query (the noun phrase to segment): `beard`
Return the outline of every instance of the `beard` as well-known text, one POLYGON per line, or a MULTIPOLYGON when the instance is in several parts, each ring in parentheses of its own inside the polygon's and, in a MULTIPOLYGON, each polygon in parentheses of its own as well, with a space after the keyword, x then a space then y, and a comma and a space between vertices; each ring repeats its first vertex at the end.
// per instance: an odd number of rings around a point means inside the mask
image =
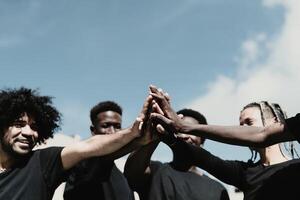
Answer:
POLYGON ((5 139, 4 138, 3 136, 0 141, 1 149, 10 157, 16 159, 22 158, 25 155, 23 154, 18 152, 14 150, 13 146, 11 144, 7 143, 5 139))

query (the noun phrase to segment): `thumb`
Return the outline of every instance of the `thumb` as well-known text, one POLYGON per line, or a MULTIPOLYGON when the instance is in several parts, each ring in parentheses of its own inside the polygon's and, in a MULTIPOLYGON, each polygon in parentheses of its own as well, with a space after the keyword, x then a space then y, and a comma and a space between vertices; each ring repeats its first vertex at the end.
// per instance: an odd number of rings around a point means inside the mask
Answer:
POLYGON ((165 130, 161 124, 159 124, 156 126, 156 130, 160 133, 164 133, 165 131, 165 130))

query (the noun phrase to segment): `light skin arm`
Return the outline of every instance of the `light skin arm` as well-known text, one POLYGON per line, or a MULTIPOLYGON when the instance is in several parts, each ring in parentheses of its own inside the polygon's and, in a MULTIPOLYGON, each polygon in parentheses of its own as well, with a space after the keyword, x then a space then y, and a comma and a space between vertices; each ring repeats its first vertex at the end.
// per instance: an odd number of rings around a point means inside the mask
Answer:
POLYGON ((167 100, 161 92, 154 86, 150 86, 150 93, 154 99, 159 105, 163 111, 165 115, 154 113, 151 114, 151 119, 158 122, 156 123, 160 123, 166 128, 173 132, 179 132, 201 136, 214 140, 226 143, 245 146, 250 146, 265 147, 276 143, 288 141, 295 140, 294 136, 288 131, 285 124, 277 123, 270 126, 264 127, 257 127, 235 126, 225 126, 203 125, 197 125, 185 124, 184 121, 177 116, 176 113, 171 107, 167 100))
POLYGON ((238 145, 246 146, 263 147, 269 146, 277 143, 295 140, 294 136, 289 132, 285 130, 285 125, 280 123, 275 123, 270 126, 262 127, 240 126, 225 126, 209 125, 189 126, 184 126, 183 129, 187 132, 191 134, 200 136, 201 135, 207 138, 218 141, 231 144, 238 145))
POLYGON ((140 118, 145 120, 142 121, 144 121, 143 125, 141 129, 141 134, 140 132, 141 137, 139 137, 133 140, 129 143, 118 150, 114 152, 104 156, 102 156, 102 158, 110 160, 114 160, 119 158, 127 154, 140 147, 152 142, 153 138, 151 133, 147 130, 146 129, 149 124, 147 122, 150 116, 150 113, 152 98, 151 96, 148 96, 143 106, 142 111, 139 117, 140 118))
POLYGON ((102 135, 95 135, 86 140, 77 143, 66 147, 62 149, 61 156, 62 162, 64 170, 67 170, 71 168, 79 162, 86 159, 91 157, 102 156, 110 154, 115 155, 119 154, 120 155, 128 153, 135 145, 128 148, 124 146, 128 144, 134 140, 138 140, 141 136, 143 121, 145 120, 147 108, 148 108, 151 101, 151 97, 148 97, 144 103, 142 111, 139 116, 136 120, 131 127, 121 130, 116 134, 102 135), (121 149, 123 147, 122 152, 114 153, 121 149))
POLYGON ((85 159, 92 157, 101 156, 106 155, 112 153, 121 148, 128 143, 139 136, 139 128, 140 120, 136 120, 136 121, 132 127, 122 130, 118 134, 104 135, 97 135, 93 136, 88 139, 66 147, 62 149, 61 156, 62 162, 64 170, 67 170, 71 168, 79 162, 85 159))

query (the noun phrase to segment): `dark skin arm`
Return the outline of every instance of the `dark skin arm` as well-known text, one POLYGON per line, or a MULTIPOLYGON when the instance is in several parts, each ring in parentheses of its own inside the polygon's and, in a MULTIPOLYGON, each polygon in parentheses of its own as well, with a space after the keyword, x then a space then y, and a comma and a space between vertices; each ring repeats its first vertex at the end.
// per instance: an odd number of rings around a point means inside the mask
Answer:
POLYGON ((125 165, 124 170, 124 174, 127 179, 129 184, 133 190, 139 191, 141 188, 145 188, 145 185, 149 183, 151 175, 150 162, 151 157, 153 153, 157 147, 159 143, 159 141, 155 141, 155 142, 150 143, 131 153, 128 158, 125 165))
POLYGON ((166 141, 173 141, 170 143, 166 143, 172 149, 174 157, 171 164, 174 169, 182 171, 186 171, 190 169, 191 166, 197 166, 205 170, 218 178, 226 183, 234 185, 241 188, 242 178, 242 169, 241 165, 237 162, 233 161, 227 161, 213 155, 204 149, 185 142, 177 137, 177 138, 163 129, 160 130, 162 131, 158 131, 161 136, 159 136, 164 138, 168 137, 173 138, 166 141), (226 171, 226 173, 223 172, 226 171))
MULTIPOLYGON (((157 147, 160 141, 151 121, 149 120, 149 116, 152 111, 160 113, 161 111, 157 110, 158 106, 153 102, 152 105, 148 107, 147 114, 148 112, 148 117, 145 118, 146 123, 143 124, 142 131, 144 131, 145 135, 143 138, 143 142, 144 146, 141 147, 130 154, 125 164, 124 170, 124 174, 127 179, 129 184, 134 190, 139 191, 144 188, 149 188, 144 186, 144 185, 149 183, 151 174, 150 164, 150 160, 153 153, 157 147)), ((140 192, 145 192, 144 190, 140 192)))
POLYGON ((150 86, 150 93, 155 101, 156 101, 162 110, 163 110, 164 114, 151 113, 151 119, 161 124, 170 131, 175 132, 180 132, 200 136, 206 137, 206 138, 226 143, 237 145, 248 146, 265 147, 274 144, 287 141, 295 140, 295 138, 291 132, 287 130, 286 124, 276 123, 271 126, 261 127, 230 126, 201 125, 193 125, 184 123, 184 121, 177 116, 175 111, 171 107, 167 100, 162 93, 154 86, 150 86))

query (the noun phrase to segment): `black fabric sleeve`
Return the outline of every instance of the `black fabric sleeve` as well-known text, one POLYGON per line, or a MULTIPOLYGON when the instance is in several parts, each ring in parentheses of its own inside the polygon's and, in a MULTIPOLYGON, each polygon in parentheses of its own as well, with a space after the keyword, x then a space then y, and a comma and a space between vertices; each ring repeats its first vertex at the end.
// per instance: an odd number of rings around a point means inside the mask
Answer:
MULTIPOLYGON (((172 150, 176 151, 179 159, 183 162, 191 163, 195 165, 208 172, 225 183, 236 186, 242 190, 243 188, 245 177, 244 171, 245 167, 245 163, 238 161, 231 161, 223 160, 213 155, 204 149, 199 147, 196 147, 183 141, 177 141, 175 146, 174 144, 172 150)), ((179 160, 177 160, 174 166, 178 166, 179 160)), ((181 163, 180 167, 184 167, 181 163)))
POLYGON ((149 167, 150 167, 152 175, 153 174, 155 174, 159 168, 163 165, 160 161, 152 161, 151 159, 150 163, 149 167))
POLYGON ((39 155, 41 170, 47 186, 50 190, 54 190, 64 181, 66 177, 66 173, 64 169, 63 168, 61 157, 61 152, 63 148, 64 147, 51 147, 44 149, 40 150, 40 155, 39 155))
POLYGON ((173 161, 169 164, 175 169, 181 171, 187 171, 192 165, 196 165, 196 162, 194 158, 192 153, 189 152, 192 151, 187 143, 178 138, 177 138, 175 143, 174 141, 172 145, 169 145, 173 153, 173 161))
POLYGON ((300 114, 299 112, 296 116, 286 119, 286 123, 288 131, 290 131, 294 136, 299 143, 300 143, 300 114))
POLYGON ((230 200, 229 195, 226 189, 224 187, 224 190, 222 190, 220 200, 230 200))

